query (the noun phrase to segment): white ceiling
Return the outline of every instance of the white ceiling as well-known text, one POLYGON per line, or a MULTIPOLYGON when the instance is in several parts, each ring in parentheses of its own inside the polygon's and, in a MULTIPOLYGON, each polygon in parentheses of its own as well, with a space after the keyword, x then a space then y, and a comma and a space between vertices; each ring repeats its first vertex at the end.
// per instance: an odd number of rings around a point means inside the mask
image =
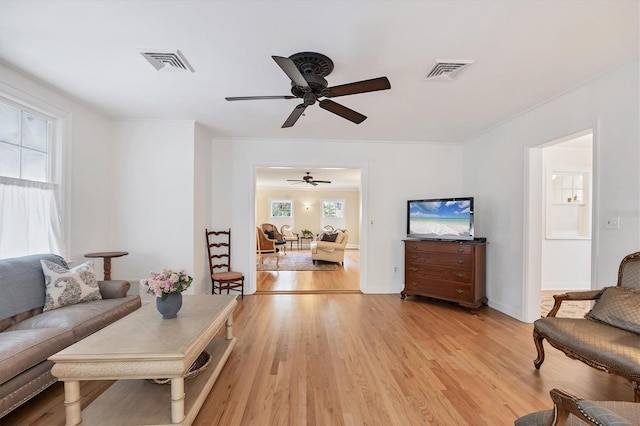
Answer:
POLYGON ((320 169, 314 168, 274 167, 260 167, 256 169, 256 187, 263 190, 274 189, 308 190, 323 191, 329 190, 333 191, 340 190, 360 190, 361 176, 360 170, 354 169, 332 168, 324 168, 320 169), (297 180, 301 180, 307 171, 315 180, 330 181, 332 184, 324 184, 320 183, 315 186, 302 182, 289 182, 288 179, 297 180))
POLYGON ((417 141, 462 143, 536 105, 639 57, 639 0, 596 0, 358 1, 204 1, 104 0, 82 1, 44 0, 0 0, 0 61, 22 70, 114 118, 195 119, 212 128, 218 137, 240 138, 417 141), (291 129, 280 128, 299 100, 224 101, 225 96, 289 95, 290 81, 270 55, 285 56, 304 51, 316 51, 331 57, 336 67, 327 78, 330 86, 383 76, 390 78, 391 90, 340 97, 338 102, 369 117, 361 125, 354 124, 314 105, 291 129), (137 52, 140 48, 162 51, 180 50, 194 69, 194 73, 158 72, 137 52), (476 61, 454 81, 423 81, 437 59, 468 59, 476 61))

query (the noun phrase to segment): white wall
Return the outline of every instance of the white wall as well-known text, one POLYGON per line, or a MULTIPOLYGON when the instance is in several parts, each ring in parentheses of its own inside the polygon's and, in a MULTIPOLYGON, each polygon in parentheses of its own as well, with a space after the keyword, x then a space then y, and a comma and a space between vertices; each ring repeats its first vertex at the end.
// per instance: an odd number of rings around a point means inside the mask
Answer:
POLYGON ((446 196, 460 196, 460 145, 391 142, 383 143, 336 141, 312 141, 226 140, 214 140, 214 196, 213 223, 219 228, 232 227, 234 237, 234 268, 249 276, 249 292, 255 291, 255 204, 255 167, 281 166, 332 167, 358 168, 362 170, 362 215, 364 225, 360 235, 362 291, 370 293, 398 293, 402 290, 404 260, 402 239, 406 236, 406 200, 410 198, 446 196), (399 272, 393 273, 393 266, 399 266, 399 272))
POLYGON ((530 148, 588 129, 594 128, 594 198, 595 208, 593 242, 593 286, 599 288, 614 283, 619 263, 623 256, 640 249, 640 148, 639 63, 635 61, 556 98, 472 139, 463 148, 462 186, 464 191, 483 200, 476 207, 475 221, 489 240, 487 259, 488 296, 490 305, 514 317, 529 321, 533 319, 524 317, 523 295, 528 288, 524 286, 525 268, 525 219, 528 184, 528 154, 530 148), (621 212, 620 230, 603 230, 603 221, 610 211, 621 212))
MULTIPOLYGON (((69 235, 67 260, 79 263, 90 259, 83 258, 85 253, 114 250, 112 236, 110 232, 112 199, 111 198, 111 178, 115 172, 111 165, 111 157, 112 130, 110 120, 75 100, 38 81, 16 71, 0 62, 0 81, 5 89, 21 99, 40 104, 47 104, 68 114, 69 118, 66 139, 65 155, 68 168, 67 180, 68 192, 67 197, 68 203, 64 208, 68 226, 71 230, 69 235)), ((102 277, 103 271, 102 261, 98 258, 95 262, 97 276, 102 277)), ((117 272, 116 259, 112 271, 117 272)))
MULTIPOLYGON (((150 271, 158 271, 164 268, 177 270, 184 268, 191 274, 195 274, 194 256, 194 159, 195 121, 139 120, 125 120, 114 123, 113 152, 113 164, 117 171, 113 177, 113 189, 110 196, 114 219, 111 231, 113 236, 113 250, 129 251, 129 255, 114 260, 113 268, 119 277, 132 280, 147 278, 150 271)), ((195 275, 194 280, 202 280, 202 276, 195 275)), ((188 292, 193 293, 193 286, 188 292)))
POLYGON ((211 130, 197 122, 195 130, 194 160, 193 158, 194 199, 193 203, 194 209, 193 249, 194 257, 193 261, 194 281, 192 285, 194 294, 211 293, 211 282, 209 274, 208 253, 206 247, 205 228, 211 228, 212 206, 212 195, 211 185, 213 172, 212 155, 212 142, 213 136, 211 130))

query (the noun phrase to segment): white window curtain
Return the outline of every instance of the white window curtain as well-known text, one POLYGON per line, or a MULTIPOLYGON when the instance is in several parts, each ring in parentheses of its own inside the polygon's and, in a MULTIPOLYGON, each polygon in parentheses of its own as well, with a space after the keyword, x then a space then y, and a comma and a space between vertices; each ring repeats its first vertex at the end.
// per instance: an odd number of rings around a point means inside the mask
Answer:
POLYGON ((50 183, 37 182, 0 176, 0 258, 8 258, 39 253, 54 253, 64 257, 63 248, 61 219, 56 202, 55 185, 50 183))

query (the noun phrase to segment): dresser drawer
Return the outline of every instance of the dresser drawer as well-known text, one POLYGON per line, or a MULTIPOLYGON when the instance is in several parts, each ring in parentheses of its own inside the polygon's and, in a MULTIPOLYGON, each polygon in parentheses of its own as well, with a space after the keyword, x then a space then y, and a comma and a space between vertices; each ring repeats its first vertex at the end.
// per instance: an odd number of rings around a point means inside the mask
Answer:
POLYGON ((463 283, 471 283, 472 279, 472 269, 468 268, 457 268, 434 266, 426 266, 418 264, 407 264, 405 274, 407 280, 417 280, 421 281, 426 280, 439 280, 463 283))
POLYGON ((469 244, 454 242, 430 241, 406 241, 406 245, 407 254, 414 252, 429 252, 444 253, 467 254, 471 254, 473 251, 473 245, 469 244))
POLYGON ((408 239, 404 241, 405 251, 405 284, 401 295, 404 300, 406 295, 421 296, 450 301, 470 309, 472 313, 476 313, 478 308, 487 304, 485 276, 486 242, 475 242, 471 241, 465 242, 408 239))
POLYGON ((433 252, 411 252, 406 254, 406 261, 407 265, 413 263, 413 264, 432 265, 448 266, 460 268, 471 268, 473 261, 473 256, 466 254, 457 254, 433 252))
POLYGON ((452 300, 458 300, 462 301, 473 302, 474 296, 472 285, 463 283, 455 283, 444 281, 430 281, 426 284, 419 281, 411 281, 407 280, 405 284, 405 292, 408 294, 418 294, 435 297, 440 297, 452 300))

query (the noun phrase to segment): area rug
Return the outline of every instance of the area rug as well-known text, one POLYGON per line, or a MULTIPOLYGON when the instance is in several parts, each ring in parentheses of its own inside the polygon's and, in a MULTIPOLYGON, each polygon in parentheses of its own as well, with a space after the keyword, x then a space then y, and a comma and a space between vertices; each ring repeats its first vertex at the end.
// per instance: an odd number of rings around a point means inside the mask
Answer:
POLYGON ((262 265, 258 265, 257 271, 336 271, 340 270, 341 264, 330 262, 319 261, 314 265, 309 251, 303 252, 288 251, 286 255, 281 253, 279 259, 279 267, 276 267, 276 263, 274 258, 265 258, 262 265))
MULTIPOLYGON (((577 318, 583 318, 586 313, 591 309, 591 305, 590 301, 563 301, 559 311, 556 316, 560 317, 577 318)), ((545 292, 542 293, 541 308, 541 314, 544 318, 552 308, 554 304, 553 294, 560 294, 565 292, 545 292)))

